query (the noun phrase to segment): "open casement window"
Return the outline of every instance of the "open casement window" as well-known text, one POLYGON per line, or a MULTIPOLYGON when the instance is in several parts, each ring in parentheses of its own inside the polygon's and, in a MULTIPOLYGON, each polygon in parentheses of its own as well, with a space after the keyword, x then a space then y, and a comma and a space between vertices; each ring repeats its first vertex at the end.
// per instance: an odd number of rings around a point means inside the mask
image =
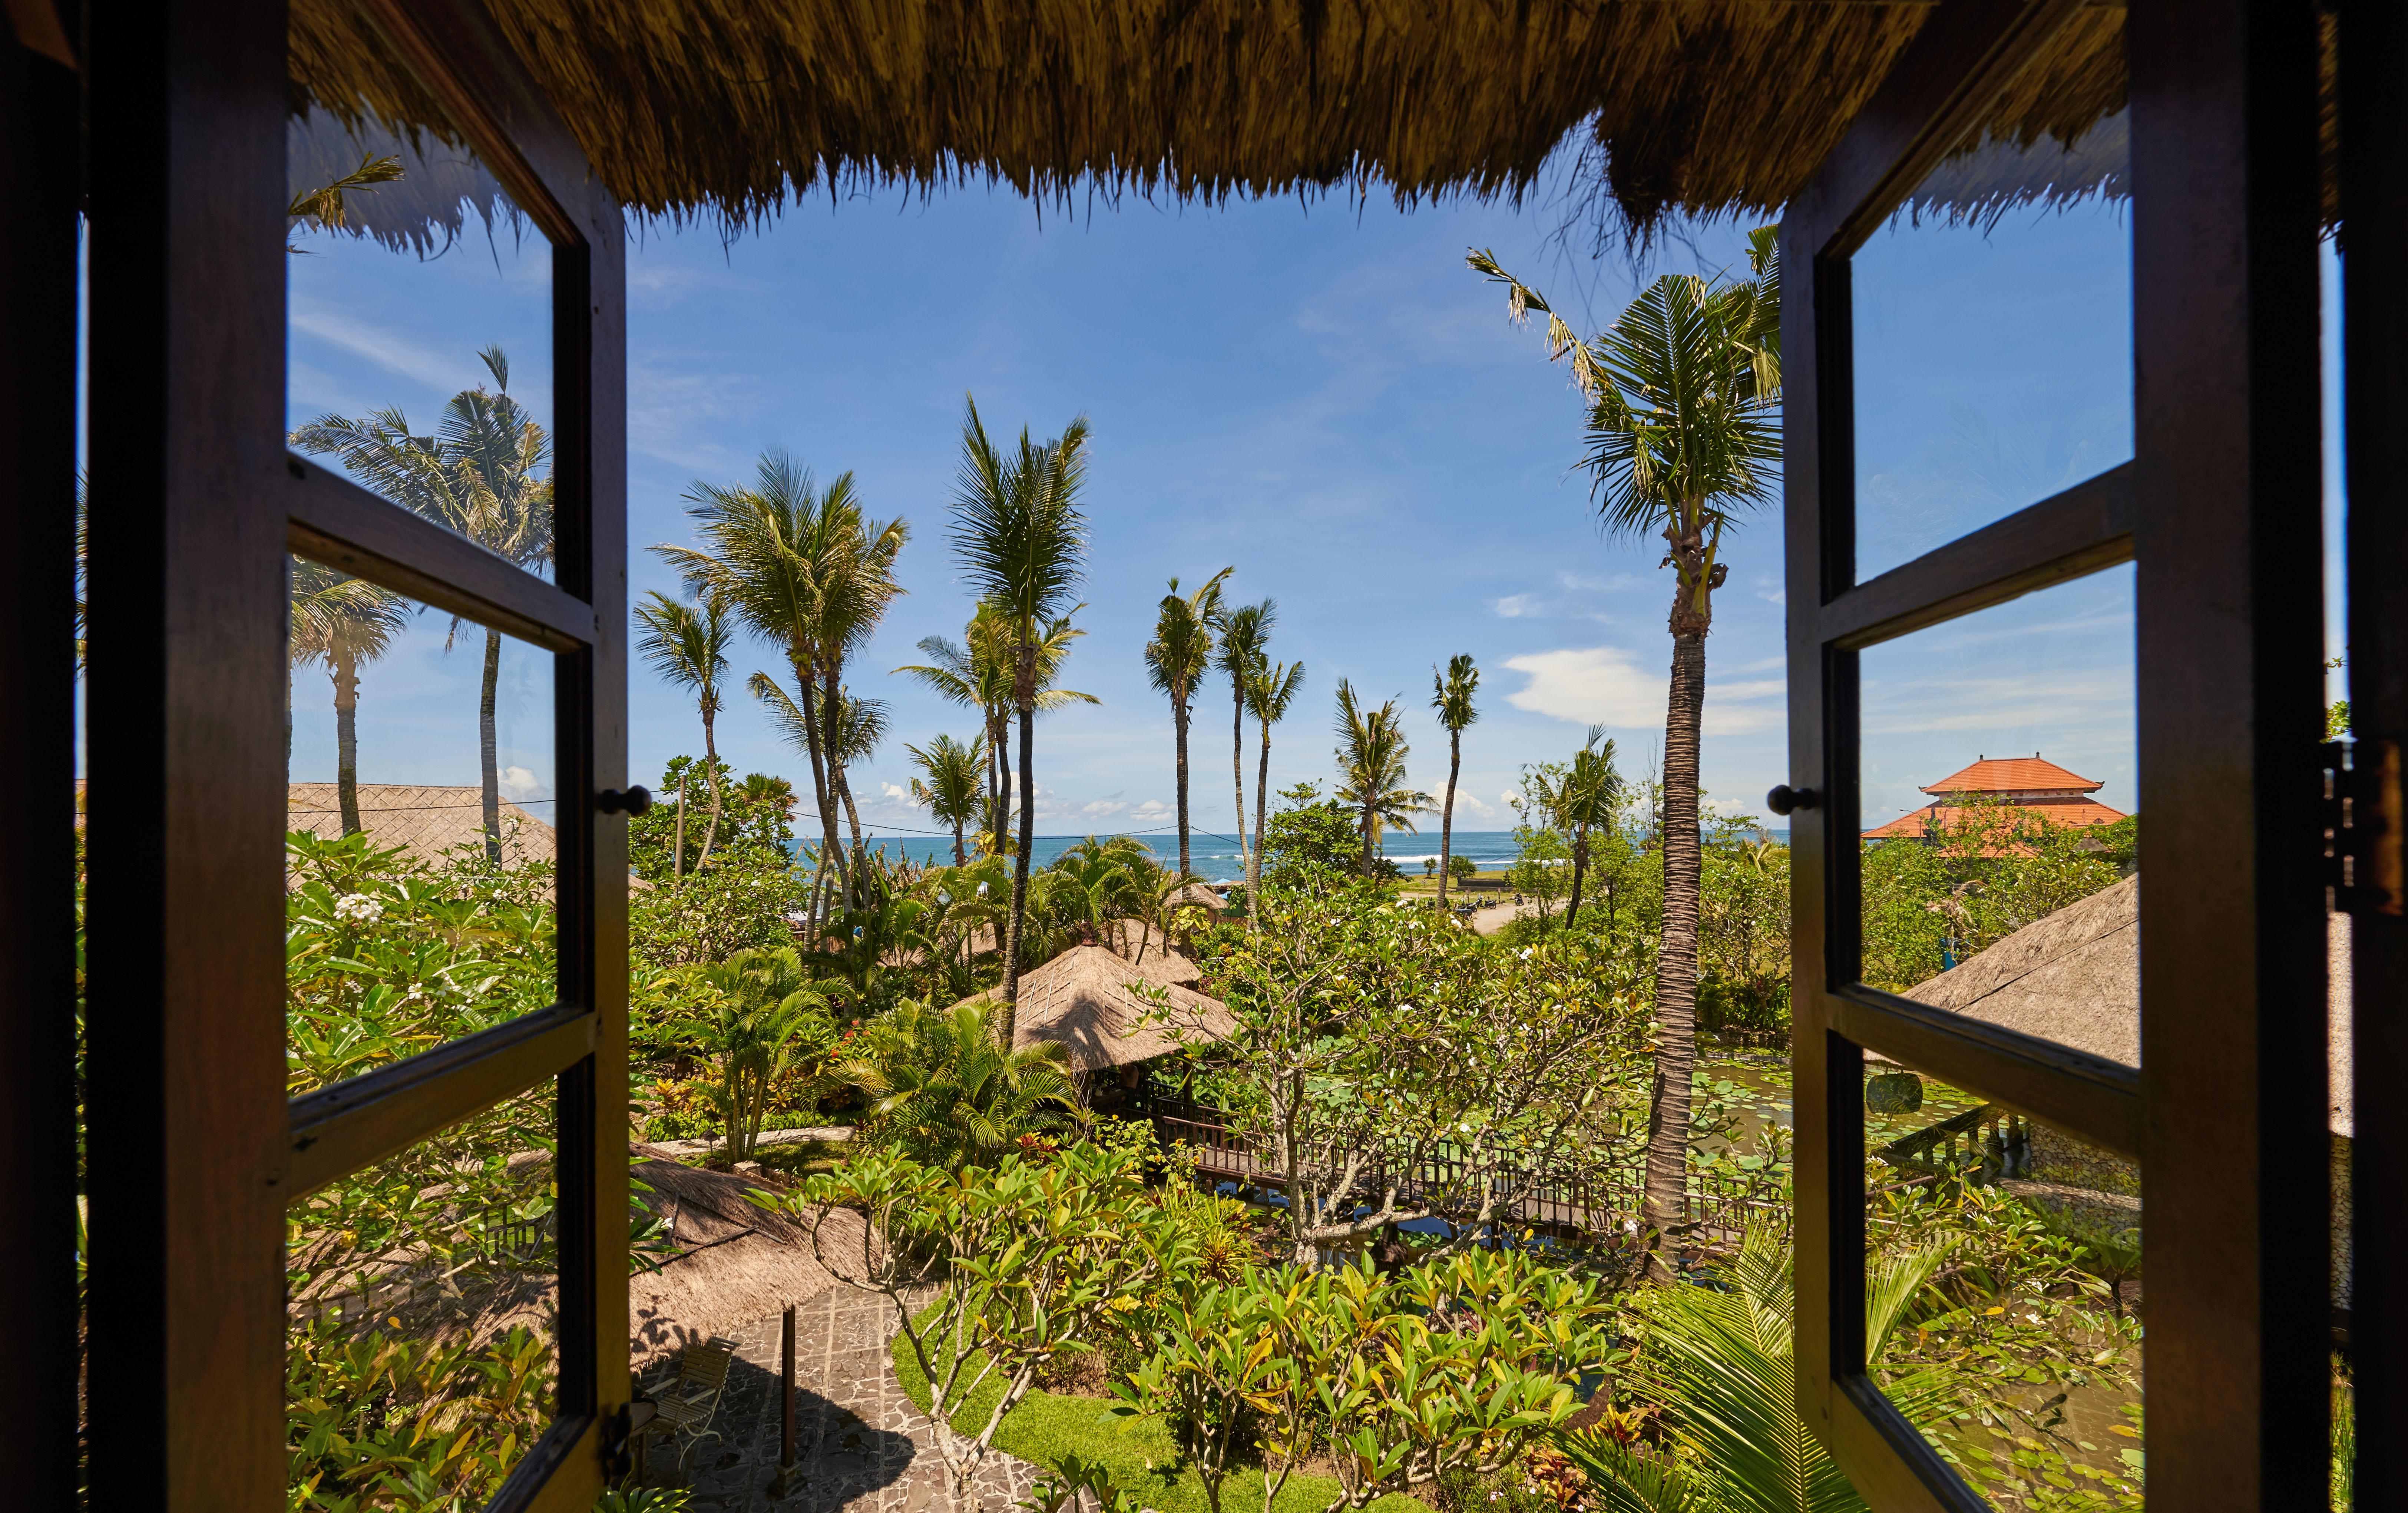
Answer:
MULTIPOLYGON (((2141 1273, 2118 1299, 2145 1317, 2145 1494, 2171 1509, 2324 1506, 2331 1356, 2321 650, 2315 9, 2228 0, 2114 9, 2013 2, 1942 5, 1782 222, 1786 382, 1786 579, 1797 1022, 1797 1391, 1801 1412, 1876 1509, 1991 1506, 1952 1431, 1911 1425, 1866 1337, 1867 1170, 1939 1167, 2028 1181, 2035 1151, 2068 1166, 2141 1273), (2142 810, 2137 882, 2082 901, 2086 963, 1960 986, 1942 976, 1973 946, 1940 917, 1928 966, 1906 969, 1874 876, 1882 846, 1963 846, 1939 808, 1899 829, 1893 755, 1912 721, 2004 721, 1981 699, 2024 699, 2051 718, 2075 718, 2099 687, 2052 678, 2051 627, 2086 626, 2134 767, 2122 808, 2142 810), (2073 450, 1969 488, 1915 477, 1898 412, 1861 409, 2021 353, 2024 403, 2045 410, 2080 384, 2105 419, 2073 450), (2053 187, 2115 213, 2098 246, 2128 269, 2128 306, 2070 312, 2051 301, 2080 280, 2014 258, 2013 240, 2053 187), (1984 264, 1958 263, 1949 308, 1899 312, 1894 238, 1954 226, 1984 264), (1916 713, 1899 671, 1950 638, 1990 655, 1916 713), (2121 70, 2058 68, 2102 32, 2121 32, 2121 70), (1926 1088, 1951 1092, 1905 1143, 1890 1120, 1926 1088), (2023 1013, 1973 1000, 2002 982, 2023 996, 2023 1013), (2014 636, 1973 634, 1992 616, 2014 636)), ((2357 1002, 2395 994, 2399 978, 2362 947, 2357 1002)), ((2082 788, 2019 761, 1994 788, 2082 788)), ((2354 916, 2360 942, 2392 942, 2397 918, 2354 916)), ((2369 107, 2396 141, 2396 103, 2369 107)))
POLYGON ((590 1508, 628 1433, 624 234, 619 207, 481 7, 471 3, 226 2, 93 15, 89 65, 93 184, 91 236, 90 792, 90 1488, 94 1509, 264 1509, 287 1506, 287 1373, 294 1331, 408 1313, 416 1283, 472 1263, 503 1268, 525 1290, 527 1409, 514 1425, 483 1425, 495 1508, 590 1508), (334 842, 359 830, 436 870, 413 896, 429 910, 468 908, 475 883, 524 925, 478 973, 376 985, 383 1003, 445 1002, 451 1020, 402 1017, 384 1052, 351 1058, 304 1047, 317 1006, 365 992, 323 962, 358 949, 395 893, 328 886, 286 847, 290 829, 334 842), (383 392, 332 382, 304 361, 299 334, 350 329, 441 355, 449 389, 495 393, 360 450, 287 441, 325 416, 373 416, 383 392), (384 619, 368 652, 304 612, 311 594, 368 600, 384 619), (415 713, 357 668, 377 654, 457 687, 415 713), (383 157, 402 177, 353 187, 348 213, 296 202, 383 157), (500 761, 509 803, 478 802, 477 680, 483 651, 487 772, 500 761), (447 288, 472 276, 512 310, 447 321, 447 288), (524 446, 509 459, 454 457, 453 420, 524 446), (452 777, 407 774, 392 752, 434 732, 452 777), (380 256, 394 265, 346 291, 344 272, 380 256))
POLYGON ((1975 0, 1942 5, 1784 219, 1785 535, 1794 896, 1798 1379, 1800 1410, 1875 1508, 1992 1506, 1965 1424, 1910 1423, 1882 1357, 1868 1362, 1868 1184, 1908 1186, 1919 1167, 2028 1188, 2040 1204, 2079 1196, 2139 1275, 2112 1302, 2145 1320, 2145 1495, 2170 1508, 2322 1506, 2333 1339, 2328 1264, 2327 980, 2317 309, 2316 10, 2233 0, 2104 7, 1975 0), (2113 812, 2139 810, 2138 881, 2047 904, 2022 965, 1964 958, 2028 921, 1975 889, 1952 896, 1988 923, 1891 918, 1883 878, 1921 849, 1979 860, 2064 837, 1970 839, 1955 826, 2057 803, 2057 825, 2081 818, 2120 750, 2128 767, 2113 812), (1949 726, 2032 735, 1960 753, 1997 775, 1988 802, 1945 791, 1952 764, 1901 774, 1898 757, 1949 726), (1949 418, 1931 391, 1971 376, 2017 398, 2015 415, 1949 418), (1888 275, 1909 258, 1946 261, 1951 304, 1913 311, 1888 275), (2066 66, 2117 31, 2123 67, 2066 66), (2047 255, 2016 238, 2046 221, 2047 255), (1928 963, 1899 942, 1928 930, 1928 963), (1933 1088, 1917 1124, 1894 1120, 1933 1088))

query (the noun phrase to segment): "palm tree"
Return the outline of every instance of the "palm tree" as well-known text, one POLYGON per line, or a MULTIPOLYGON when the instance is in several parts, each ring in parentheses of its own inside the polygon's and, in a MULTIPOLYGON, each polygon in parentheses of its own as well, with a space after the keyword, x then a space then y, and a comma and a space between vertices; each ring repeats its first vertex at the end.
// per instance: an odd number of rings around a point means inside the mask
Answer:
POLYGON ((1574 756, 1554 794, 1557 822, 1570 834, 1573 875, 1565 921, 1567 930, 1575 924, 1590 853, 1591 833, 1600 831, 1609 834, 1626 799, 1625 784, 1614 764, 1614 742, 1605 737, 1603 725, 1591 725, 1583 747, 1574 756))
POLYGON ((660 545, 652 550, 678 568, 699 597, 722 603, 747 628, 781 648, 796 683, 792 698, 812 774, 823 835, 823 864, 849 879, 837 830, 836 810, 846 792, 842 754, 831 745, 833 711, 847 657, 867 643, 892 600, 902 592, 893 567, 910 531, 902 519, 879 523, 866 519, 850 472, 839 476, 824 490, 784 452, 773 450, 762 454, 753 487, 722 487, 697 481, 687 494, 703 550, 660 545))
MULTIPOLYGON (((324 664, 333 682, 337 725, 338 805, 344 835, 362 831, 357 793, 356 707, 360 667, 382 657, 412 611, 408 601, 389 591, 306 558, 292 560, 290 655, 292 665, 324 664)), ((287 732, 288 763, 292 742, 291 697, 288 688, 287 732)))
POLYGON ((1085 540, 1079 494, 1083 482, 1089 429, 1084 417, 1076 418, 1056 439, 1039 446, 1024 427, 1015 456, 1007 459, 990 440, 972 402, 968 403, 953 512, 955 554, 976 596, 994 605, 1011 651, 1012 698, 1019 723, 1020 813, 1011 904, 1004 951, 1002 1043, 1011 1043, 1034 821, 1033 727, 1037 703, 1039 648, 1059 632, 1075 607, 1071 603, 1082 572, 1085 540))
POLYGON ((988 762, 988 739, 982 732, 966 745, 944 734, 937 735, 926 749, 906 744, 905 749, 923 776, 911 778, 910 792, 913 801, 927 807, 936 821, 953 827, 954 866, 967 865, 964 829, 979 816, 982 773, 988 762))
POLYGON ((1304 682, 1304 665, 1300 663, 1263 666, 1248 679, 1247 703, 1259 726, 1260 745, 1253 843, 1248 851, 1247 887, 1249 918, 1260 919, 1254 900, 1261 885, 1267 786, 1271 727, 1284 719, 1304 682))
POLYGON ((1079 1107, 1066 1049, 1058 1042, 1039 1041, 1022 1049, 1006 1049, 1010 1006, 980 998, 941 1012, 904 1006, 884 1015, 861 1040, 864 1049, 842 1065, 838 1074, 870 1096, 872 1119, 892 1132, 918 1159, 953 1168, 990 1163, 1011 1149, 1020 1135, 1061 1129, 1071 1121, 1079 1107))
MULTIPOLYGON (((635 607, 635 618, 646 630, 637 645, 652 667, 672 684, 694 691, 703 727, 706 770, 710 789, 710 813, 696 869, 708 861, 722 816, 723 794, 715 747, 715 719, 722 707, 721 679, 727 667, 726 651, 733 633, 723 605, 708 599, 698 607, 683 605, 655 591, 635 607)), ((672 878, 682 878, 685 803, 681 792, 675 839, 676 854, 672 878)))
POLYGON ((1246 869, 1245 806, 1242 775, 1242 728, 1246 707, 1246 683, 1264 664, 1268 634, 1277 621, 1277 602, 1268 597, 1256 604, 1226 609, 1221 617, 1218 666, 1229 678, 1233 701, 1233 773, 1236 826, 1240 850, 1240 869, 1246 869))
POLYGON ((1192 875, 1187 746, 1193 695, 1211 665, 1224 583, 1234 568, 1225 568, 1191 593, 1182 596, 1177 577, 1170 578, 1167 595, 1159 602, 1156 633, 1142 650, 1151 685, 1169 698, 1174 720, 1177 815, 1180 871, 1183 877, 1192 875))
MULTIPOLYGON (((327 414, 292 433, 291 443, 314 454, 335 454, 343 467, 378 492, 446 526, 521 567, 537 571, 550 563, 553 550, 552 500, 548 433, 509 393, 509 359, 498 346, 479 353, 496 387, 460 391, 447 405, 434 435, 413 435, 400 410, 388 407, 358 420, 327 414)), ((501 859, 496 703, 502 636, 486 627, 479 708, 482 821, 488 860, 498 866, 501 859)), ((454 616, 451 631, 455 637, 464 621, 454 616)))
POLYGON ((1430 795, 1407 788, 1406 764, 1410 749, 1403 735, 1397 701, 1393 698, 1375 710, 1363 709, 1349 681, 1341 678, 1338 690, 1338 714, 1335 728, 1341 744, 1336 750, 1341 782, 1334 797, 1359 809, 1363 847, 1362 870, 1367 878, 1374 873, 1375 856, 1382 826, 1393 825, 1409 833, 1415 831, 1410 816, 1430 810, 1430 795))
MULTIPOLYGON (((988 766, 984 849, 1000 856, 1010 850, 1001 817, 1009 812, 1010 772, 1008 754, 1008 728, 1012 710, 1012 657, 1007 622, 990 605, 981 603, 968 623, 963 646, 936 635, 916 643, 929 663, 896 668, 896 673, 910 674, 947 701, 978 710, 983 722, 988 766)), ((1072 641, 1085 635, 1064 616, 1047 627, 1037 651, 1036 712, 1041 715, 1075 703, 1100 704, 1096 695, 1053 687, 1072 641)))
MULTIPOLYGON (((817 732, 826 757, 831 790, 846 814, 854 851, 859 853, 864 844, 864 833, 845 773, 850 765, 869 760, 887 731, 888 710, 885 701, 853 696, 848 689, 839 687, 821 699, 821 726, 817 732)), ((798 749, 808 747, 814 729, 802 705, 768 673, 755 670, 747 680, 747 690, 767 707, 771 722, 798 749)))
POLYGON ((1442 675, 1434 668, 1434 696, 1431 705, 1450 738, 1450 768, 1442 812, 1441 849, 1437 870, 1439 905, 1443 908, 1450 878, 1452 812, 1455 797, 1460 766, 1461 733, 1480 717, 1474 700, 1480 674, 1470 653, 1454 655, 1442 675))
MULTIPOLYGON (((1784 1226, 1768 1220, 1750 1229, 1737 1260, 1718 1271, 1714 1288, 1681 1285, 1641 1288, 1631 1299, 1643 1322, 1641 1352, 1614 1387, 1616 1422, 1564 1438, 1563 1449, 1589 1478, 1594 1506, 1631 1513, 1864 1513, 1868 1506, 1799 1414, 1796 1392, 1791 1254, 1784 1226), (1654 1449, 1633 1432, 1642 1417, 1655 1418, 1681 1453, 1654 1449)), ((1876 1362, 1945 1257, 1945 1248, 1928 1247, 1880 1257, 1867 1279, 1866 1353, 1876 1362)), ((1895 1374, 1883 1387, 1890 1402, 1917 1430, 1937 1430, 1956 1402, 1943 1370, 1925 1368, 1895 1374)))
POLYGON ((1656 974, 1657 1061, 1646 1178, 1646 1217, 1659 1230, 1682 1212, 1689 1149, 1702 857, 1698 818, 1699 733, 1713 592, 1728 576, 1719 550, 1733 511, 1770 500, 1779 449, 1780 310, 1776 228, 1764 227, 1749 236, 1752 278, 1725 282, 1669 274, 1641 293, 1604 333, 1584 343, 1541 296, 1505 272, 1486 251, 1469 255, 1469 266, 1510 288, 1509 313, 1518 321, 1533 309, 1547 315, 1550 357, 1568 356, 1587 402, 1585 466, 1594 476, 1593 497, 1610 529, 1641 539, 1663 538, 1677 584, 1668 626, 1673 642, 1663 768, 1663 925, 1656 974))

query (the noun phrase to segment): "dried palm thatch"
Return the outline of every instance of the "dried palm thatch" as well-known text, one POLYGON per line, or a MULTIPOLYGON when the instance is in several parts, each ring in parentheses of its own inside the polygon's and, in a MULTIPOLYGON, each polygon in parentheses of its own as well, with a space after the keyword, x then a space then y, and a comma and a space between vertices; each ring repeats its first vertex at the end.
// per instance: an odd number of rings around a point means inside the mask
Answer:
POLYGON ((2137 954, 2139 880, 2137 874, 2033 922, 1904 994, 1924 1004, 2069 1046, 2131 1066, 2139 1065, 2140 978, 2137 954))
POLYGON ((1013 1048, 1022 1050, 1041 1042, 1058 1042, 1068 1049, 1072 1068, 1082 1073, 1131 1065, 1173 1052, 1200 1039, 1219 1039, 1234 1030, 1234 1021, 1221 1002, 1182 986, 1149 983, 1132 963, 1099 946, 1076 946, 1020 978, 1013 1048))
MULTIPOLYGON (((1713 0, 1606 0, 1530 7, 1460 0, 1329 6, 1319 0, 1139 0, 1075 7, 1033 0, 895 0, 876 6, 798 0, 493 0, 499 25, 622 201, 644 213, 740 226, 776 215, 789 194, 886 183, 926 189, 975 179, 1000 181, 1032 196, 1066 198, 1075 190, 1186 199, 1383 192, 1407 204, 1456 194, 1519 199, 1559 147, 1578 152, 1572 206, 1605 232, 1646 234, 1669 213, 1772 215, 1812 173, 1930 14, 1929 5, 1713 0)), ((2126 103, 2120 8, 2081 12, 1987 113, 1971 149, 2069 150, 2126 103)), ((405 126, 438 121, 437 109, 342 0, 294 0, 293 106, 405 126)), ((1955 214, 1999 204, 1999 185, 1975 183, 1955 214)))
MULTIPOLYGON (((814 1256, 810 1236, 799 1225, 748 1202, 744 1178, 683 1165, 653 1147, 631 1145, 638 1220, 657 1219, 668 1227, 669 1250, 630 1277, 630 1363, 638 1371, 698 1340, 778 1313, 837 1284, 814 1256)), ((557 1311, 556 1278, 538 1265, 492 1267, 436 1275, 410 1252, 397 1252, 366 1270, 366 1295, 303 1294, 293 1301, 294 1314, 389 1320, 408 1335, 485 1345, 520 1327, 549 1335, 557 1311)), ((841 1209, 826 1215, 823 1238, 830 1255, 859 1254, 866 1235, 861 1215, 841 1209)), ((539 1174, 550 1158, 532 1152, 510 1163, 539 1174)), ((342 1285, 351 1288, 358 1274, 346 1274, 342 1285)), ((439 1207, 442 1193, 426 1194, 439 1207)))
MULTIPOLYGON (((405 847, 413 860, 432 865, 456 848, 482 846, 481 790, 474 786, 359 784, 356 792, 362 828, 379 847, 405 847)), ((305 782, 289 784, 287 830, 309 832, 324 839, 339 839, 343 834, 337 783, 305 782)), ((506 799, 499 806, 504 862, 511 865, 556 858, 556 836, 552 825, 506 799)))

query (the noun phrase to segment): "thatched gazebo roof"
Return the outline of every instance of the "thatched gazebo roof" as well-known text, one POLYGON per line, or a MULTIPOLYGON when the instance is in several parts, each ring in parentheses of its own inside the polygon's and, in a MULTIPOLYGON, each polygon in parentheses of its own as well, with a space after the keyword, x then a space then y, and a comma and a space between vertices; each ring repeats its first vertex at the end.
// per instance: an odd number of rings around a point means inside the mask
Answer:
MULTIPOLYGON (((1090 175, 1104 192, 1193 200, 1365 191, 1410 202, 1451 194, 1519 196, 1564 144, 1582 153, 1579 202, 1603 231, 1648 230, 1669 212, 1770 216, 1803 184, 1935 8, 1928 5, 1713 0, 1536 7, 1448 0, 1408 6, 1326 6, 1312 0, 1128 0, 1083 7, 1005 0, 968 8, 925 0, 861 7, 813 0, 494 0, 500 31, 553 100, 612 192, 637 211, 740 225, 776 215, 788 196, 891 181, 923 189, 990 178, 1034 195, 1064 195, 1090 175)), ((1955 209, 1976 212, 2044 185, 2053 199, 2100 188, 2093 128, 2116 133, 2128 91, 2118 7, 2080 13, 1983 120, 1996 150, 1958 158, 1935 187, 1955 209)), ((441 120, 348 4, 294 0, 294 110, 417 123, 441 120)), ((400 207, 403 195, 363 195, 365 218, 400 207)))
POLYGON ((1235 1023, 1222 1003, 1185 987, 1148 983, 1132 963, 1099 946, 1076 946, 1020 978, 1013 1048, 1021 1050, 1046 1040, 1066 1046, 1074 1071, 1086 1072, 1132 1065, 1173 1052, 1199 1038, 1223 1038, 1235 1023), (1156 1003, 1154 993, 1167 994, 1168 1006, 1156 1003))
MULTIPOLYGON (((2141 1061, 2139 1038, 2143 997, 2138 957, 2138 873, 2028 925, 1905 993, 1917 1002, 2038 1036, 2137 1068, 2141 1061)), ((2350 924, 2344 915, 2328 917, 2329 958, 2328 1035, 2331 1134, 2354 1135, 2350 924)))
MULTIPOLYGON (((356 794, 362 828, 378 846, 405 846, 414 861, 433 865, 452 847, 482 844, 482 791, 477 786, 357 784, 356 794)), ((288 785, 288 831, 307 831, 325 839, 339 839, 343 833, 337 783, 300 782, 288 785)), ((506 799, 499 805, 504 859, 509 865, 555 859, 556 838, 552 824, 506 799)))
POLYGON ((1169 894, 1165 903, 1171 907, 1189 906, 1199 907, 1217 917, 1228 907, 1226 897, 1202 882, 1189 882, 1169 894))
MULTIPOLYGON (((639 1371, 693 1343, 772 1315, 838 1284, 815 1259, 810 1235, 792 1220, 749 1203, 742 1194, 755 1185, 738 1177, 684 1165, 655 1147, 630 1144, 636 1191, 634 1207, 666 1223, 671 1249, 629 1277, 630 1363, 639 1371)), ((295 1315, 330 1313, 372 1320, 393 1318, 406 1334, 484 1345, 518 1326, 544 1334, 556 1308, 556 1279, 547 1269, 499 1269, 457 1277, 427 1277, 423 1258, 397 1251, 368 1268, 381 1274, 370 1307, 338 1292, 303 1294, 293 1301, 295 1315)), ((848 1209, 829 1213, 823 1240, 831 1258, 860 1255, 865 1235, 863 1217, 848 1209)), ((531 1151, 511 1161, 511 1168, 539 1175, 548 1171, 549 1155, 531 1151)))

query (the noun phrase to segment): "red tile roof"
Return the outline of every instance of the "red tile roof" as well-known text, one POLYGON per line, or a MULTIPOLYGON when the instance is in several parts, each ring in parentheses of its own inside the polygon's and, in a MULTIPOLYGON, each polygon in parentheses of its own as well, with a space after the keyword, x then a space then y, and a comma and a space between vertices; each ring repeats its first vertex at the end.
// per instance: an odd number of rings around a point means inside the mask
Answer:
MULTIPOLYGON (((2085 826, 2113 823, 2127 817, 2122 813, 2088 799, 2033 800, 2012 806, 2018 813, 2029 812, 2052 823, 2085 826)), ((1935 819, 1944 828, 1954 828, 1966 822, 1967 810, 1939 802, 1911 811, 1877 828, 1863 832, 1863 838, 1922 837, 1935 819)))
POLYGON ((1923 792, 1940 794, 1970 792, 1989 792, 2044 791, 2065 791, 2094 792, 2104 786, 2103 782, 2083 778, 2035 755, 2029 758, 1983 759, 1955 774, 1921 789, 1923 792))

